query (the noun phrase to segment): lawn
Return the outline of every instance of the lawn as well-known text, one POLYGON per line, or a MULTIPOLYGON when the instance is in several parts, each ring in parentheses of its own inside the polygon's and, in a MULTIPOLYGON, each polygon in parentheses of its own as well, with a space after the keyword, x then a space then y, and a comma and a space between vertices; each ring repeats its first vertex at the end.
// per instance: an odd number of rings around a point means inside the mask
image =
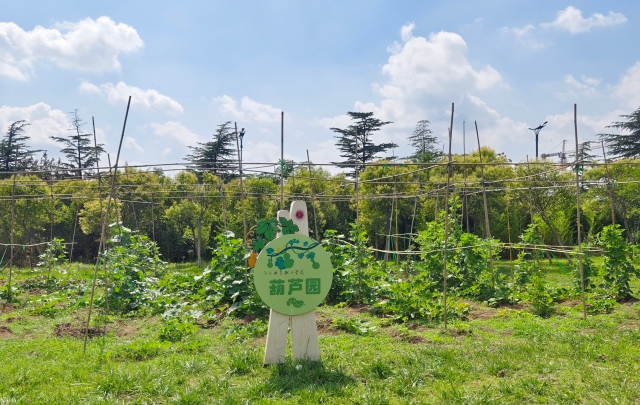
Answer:
MULTIPOLYGON (((451 321, 445 331, 441 323, 415 322, 396 324, 372 314, 367 307, 343 308, 322 305, 317 311, 322 363, 288 362, 284 365, 262 367, 266 323, 264 319, 235 319, 228 317, 212 324, 202 323, 197 332, 172 342, 161 339, 163 325, 158 316, 109 316, 104 335, 104 317, 98 316, 86 349, 83 353, 82 326, 87 314, 86 306, 67 310, 61 301, 53 302, 43 278, 27 269, 15 272, 18 284, 33 283, 32 289, 24 289, 15 306, 0 301, 0 404, 218 404, 318 404, 409 404, 413 403, 482 404, 558 403, 629 404, 640 403, 640 303, 629 302, 616 306, 611 314, 591 315, 583 322, 578 300, 560 302, 556 314, 546 320, 530 314, 525 306, 491 308, 473 301, 468 318, 451 321)), ((90 266, 72 266, 66 274, 56 274, 57 280, 84 280, 85 284, 92 273, 90 266)), ((571 277, 556 265, 549 268, 549 280, 566 289, 572 285, 571 277)), ((66 301, 87 292, 79 287, 67 287, 66 301)), ((178 271, 197 274, 198 270, 186 265, 175 267, 178 271)))

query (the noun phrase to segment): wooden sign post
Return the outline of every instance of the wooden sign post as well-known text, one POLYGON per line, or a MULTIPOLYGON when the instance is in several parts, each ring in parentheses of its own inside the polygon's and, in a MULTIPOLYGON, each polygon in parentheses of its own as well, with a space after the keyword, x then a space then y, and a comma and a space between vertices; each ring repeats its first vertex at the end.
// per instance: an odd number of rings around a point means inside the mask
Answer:
POLYGON ((309 238, 307 209, 305 201, 294 201, 289 211, 279 210, 276 217, 290 219, 299 229, 295 234, 283 235, 279 232, 278 237, 265 246, 258 257, 254 270, 254 280, 258 294, 271 309, 263 364, 283 363, 285 359, 288 331, 290 324, 292 335, 293 359, 320 360, 320 353, 314 308, 324 300, 331 286, 333 271, 329 255, 317 241, 309 238))

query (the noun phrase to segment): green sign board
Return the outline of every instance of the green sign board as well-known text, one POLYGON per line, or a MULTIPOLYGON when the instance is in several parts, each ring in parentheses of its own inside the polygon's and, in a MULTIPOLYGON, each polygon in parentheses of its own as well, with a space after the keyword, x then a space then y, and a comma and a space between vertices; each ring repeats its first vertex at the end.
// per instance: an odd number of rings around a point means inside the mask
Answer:
POLYGON ((266 245, 259 255, 254 270, 254 281, 258 294, 267 305, 275 311, 285 315, 299 315, 311 311, 323 301, 331 288, 333 273, 332 265, 329 256, 320 243, 306 236, 298 234, 289 234, 277 238, 266 245))

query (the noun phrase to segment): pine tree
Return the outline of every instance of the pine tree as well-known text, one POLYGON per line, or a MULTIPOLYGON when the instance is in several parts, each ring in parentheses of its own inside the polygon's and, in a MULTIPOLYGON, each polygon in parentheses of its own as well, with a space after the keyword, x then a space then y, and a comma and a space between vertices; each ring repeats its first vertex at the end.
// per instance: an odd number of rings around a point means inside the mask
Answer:
POLYGON ((203 172, 210 172, 226 181, 232 177, 235 158, 237 152, 234 146, 235 138, 235 131, 231 126, 231 122, 229 121, 219 125, 213 136, 213 140, 205 143, 198 143, 199 146, 188 147, 193 151, 185 159, 195 164, 195 171, 200 179, 203 172))
POLYGON ((433 135, 431 130, 429 127, 430 121, 426 120, 420 120, 417 124, 415 129, 409 139, 412 145, 415 149, 414 153, 407 158, 410 160, 419 163, 425 163, 434 162, 441 158, 442 152, 436 149, 437 137, 433 135))
POLYGON ((356 172, 362 171, 367 163, 376 159, 376 155, 384 152, 390 149, 398 146, 393 143, 374 144, 371 138, 374 132, 379 131, 383 126, 392 123, 383 121, 373 117, 373 112, 348 112, 347 114, 356 122, 344 129, 338 128, 332 128, 330 129, 340 135, 335 136, 338 140, 336 143, 341 153, 340 157, 347 159, 341 162, 331 162, 340 167, 346 167, 353 168, 353 173, 348 173, 348 177, 354 177, 356 172))
POLYGON ((20 120, 12 123, 9 127, 4 137, 0 143, 0 166, 5 173, 28 168, 30 160, 35 153, 40 152, 40 150, 31 150, 25 142, 31 138, 24 134, 24 128, 30 124, 24 120, 20 120))
POLYGON ((599 134, 610 150, 611 155, 621 158, 635 158, 640 157, 640 107, 629 115, 620 115, 620 117, 628 119, 627 121, 621 122, 615 122, 606 128, 615 128, 615 129, 628 131, 629 135, 611 134, 599 134))
POLYGON ((61 137, 51 136, 50 138, 65 146, 60 150, 66 157, 69 163, 64 163, 63 166, 71 169, 75 169, 76 175, 79 179, 83 177, 83 169, 90 169, 94 167, 99 158, 99 155, 105 152, 102 143, 92 147, 94 143, 92 134, 86 133, 81 133, 81 129, 85 124, 78 114, 77 109, 72 112, 72 128, 69 129, 75 133, 67 137, 61 137))

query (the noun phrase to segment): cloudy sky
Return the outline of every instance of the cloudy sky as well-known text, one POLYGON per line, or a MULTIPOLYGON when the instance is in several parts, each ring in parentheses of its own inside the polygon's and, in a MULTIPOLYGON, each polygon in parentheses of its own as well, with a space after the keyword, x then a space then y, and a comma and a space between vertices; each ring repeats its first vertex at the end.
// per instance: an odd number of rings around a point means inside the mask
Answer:
MULTIPOLYGON (((618 115, 629 113, 640 106, 640 10, 636 1, 571 1, 479 0, 467 1, 237 1, 229 2, 123 1, 61 2, 39 1, 3 2, 0 18, 0 126, 4 129, 13 121, 24 119, 32 123, 28 130, 34 147, 47 149, 56 157, 58 147, 49 137, 69 134, 70 112, 76 109, 88 123, 94 115, 98 136, 112 155, 116 152, 128 96, 133 100, 121 159, 131 164, 180 163, 191 145, 209 140, 217 125, 230 120, 245 128, 245 161, 270 163, 279 159, 280 111, 285 113, 285 156, 303 162, 308 148, 312 161, 322 163, 339 160, 331 127, 348 125, 346 111, 373 111, 380 118, 394 122, 376 136, 376 142, 393 141, 401 146, 394 153, 404 157, 411 152, 407 139, 418 120, 430 119, 434 133, 445 142, 451 104, 455 103, 453 152, 462 152, 463 120, 469 130, 476 120, 482 142, 518 161, 535 154, 534 136, 527 128, 550 121, 540 136, 540 152, 559 152, 563 138, 573 145, 573 104, 578 103, 579 133, 582 140, 595 139, 618 115)), ((467 130, 467 151, 476 145, 467 130)))

